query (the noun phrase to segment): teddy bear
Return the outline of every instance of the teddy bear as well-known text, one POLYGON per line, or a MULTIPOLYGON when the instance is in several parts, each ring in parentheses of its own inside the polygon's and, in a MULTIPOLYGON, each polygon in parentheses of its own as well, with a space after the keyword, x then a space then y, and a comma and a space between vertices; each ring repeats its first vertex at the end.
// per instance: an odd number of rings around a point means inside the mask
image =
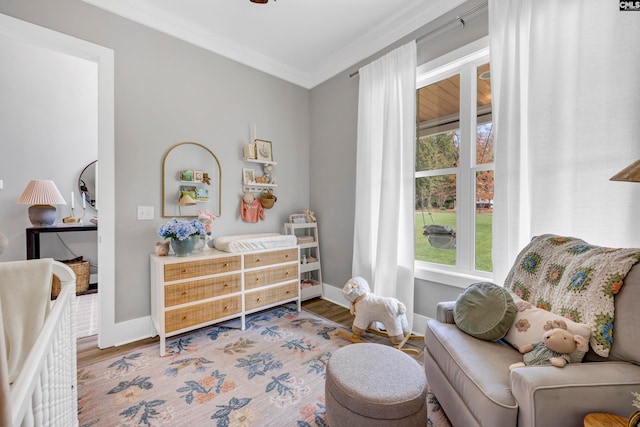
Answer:
POLYGON ((351 304, 351 312, 355 317, 352 327, 352 331, 357 335, 363 334, 373 322, 379 322, 383 324, 390 339, 393 344, 400 344, 405 336, 410 333, 408 322, 405 314, 406 308, 404 304, 395 298, 378 296, 372 293, 366 280, 361 277, 352 277, 344 286, 342 291, 344 296, 351 304))
POLYGON ((588 351, 588 341, 583 337, 579 335, 574 335, 568 331, 566 323, 562 320, 557 320, 552 323, 553 329, 548 330, 543 334, 542 341, 528 344, 519 348, 519 352, 523 354, 523 362, 518 362, 509 366, 510 370, 518 367, 529 366, 552 365, 558 367, 563 367, 570 362, 570 354, 577 350, 584 352, 588 351))

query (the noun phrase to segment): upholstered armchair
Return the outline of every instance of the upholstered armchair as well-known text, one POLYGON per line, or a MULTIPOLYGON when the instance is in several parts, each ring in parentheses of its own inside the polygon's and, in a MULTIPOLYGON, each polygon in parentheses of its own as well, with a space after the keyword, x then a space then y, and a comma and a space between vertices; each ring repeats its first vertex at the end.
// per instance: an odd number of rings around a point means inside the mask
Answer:
POLYGON ((564 265, 550 249, 532 245, 540 243, 542 238, 552 242, 557 236, 544 235, 537 238, 520 254, 505 284, 508 289, 536 306, 550 305, 554 313, 570 317, 578 312, 566 303, 551 304, 535 287, 562 292, 588 292, 582 286, 599 286, 613 303, 613 316, 609 319, 599 308, 600 304, 594 297, 587 304, 594 320, 588 323, 592 330, 590 349, 581 363, 570 363, 562 368, 551 366, 526 366, 509 371, 509 365, 522 360, 522 355, 505 339, 492 340, 480 339, 463 332, 454 321, 455 301, 438 304, 437 318, 427 322, 425 334, 425 367, 428 383, 454 426, 492 426, 547 427, 551 426, 582 427, 584 415, 594 412, 605 412, 627 417, 634 413, 632 392, 640 392, 640 263, 636 263, 639 250, 622 250, 597 247, 575 240, 556 243, 563 249, 585 252, 564 265), (595 278, 594 268, 610 268, 614 263, 625 263, 628 274, 607 273, 602 281, 583 281, 595 278), (567 282, 550 283, 558 277, 551 274, 555 265, 565 267, 563 273, 567 282), (538 255, 537 275, 524 272, 535 261, 526 257, 532 254, 538 255), (582 273, 573 282, 569 276, 582 273), (605 356, 597 354, 595 350, 609 354, 605 356))

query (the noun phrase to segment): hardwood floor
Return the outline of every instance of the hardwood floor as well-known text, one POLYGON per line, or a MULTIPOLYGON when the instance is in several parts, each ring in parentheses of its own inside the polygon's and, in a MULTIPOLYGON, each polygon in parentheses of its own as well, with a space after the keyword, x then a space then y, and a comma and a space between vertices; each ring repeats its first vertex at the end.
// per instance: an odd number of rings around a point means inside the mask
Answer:
MULTIPOLYGON (((78 365, 91 363, 111 356, 125 353, 140 346, 149 344, 160 341, 158 337, 150 338, 117 347, 112 347, 105 349, 98 349, 97 335, 81 338, 77 342, 78 365)), ((316 298, 302 302, 302 307, 308 311, 344 326, 350 329, 353 321, 353 317, 347 308, 341 306, 320 298, 316 298)), ((424 341, 422 337, 413 337, 406 342, 403 348, 410 351, 409 355, 422 364, 423 360, 424 341)), ((369 331, 364 334, 365 337, 378 343, 391 346, 392 344, 388 338, 369 331)))
MULTIPOLYGON (((349 309, 320 298, 316 298, 303 302, 302 306, 307 310, 350 329, 354 318, 349 309)), ((411 351, 407 353, 421 364, 423 363, 424 340, 422 336, 412 336, 402 348, 411 351)), ((382 336, 368 330, 364 335, 367 338, 381 344, 393 346, 387 336, 382 336)))

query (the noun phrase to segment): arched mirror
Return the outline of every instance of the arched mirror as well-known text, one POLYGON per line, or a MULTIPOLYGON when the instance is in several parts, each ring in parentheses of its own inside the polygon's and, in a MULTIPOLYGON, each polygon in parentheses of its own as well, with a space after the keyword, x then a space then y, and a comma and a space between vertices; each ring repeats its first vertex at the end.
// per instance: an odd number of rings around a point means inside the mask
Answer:
POLYGON ((216 217, 221 215, 221 180, 222 176, 220 164, 216 155, 208 148, 196 142, 181 142, 170 148, 164 156, 162 164, 162 217, 198 217, 198 210, 207 210, 216 217))
POLYGON ((88 164, 81 172, 78 181, 78 186, 81 198, 84 199, 84 206, 91 207, 97 211, 97 196, 96 192, 97 188, 96 184, 97 170, 97 160, 88 164))

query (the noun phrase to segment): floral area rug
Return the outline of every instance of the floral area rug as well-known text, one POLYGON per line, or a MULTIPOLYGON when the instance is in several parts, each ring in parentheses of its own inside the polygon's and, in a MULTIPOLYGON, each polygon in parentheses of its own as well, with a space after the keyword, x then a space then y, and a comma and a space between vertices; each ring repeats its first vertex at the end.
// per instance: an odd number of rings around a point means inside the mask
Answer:
MULTIPOLYGON (((325 414, 324 386, 327 362, 335 350, 346 345, 357 345, 335 334, 339 330, 350 332, 341 326, 303 310, 298 313, 293 305, 280 307, 246 317, 246 331, 239 330, 239 321, 204 328, 168 339, 166 357, 159 357, 159 343, 142 346, 129 352, 78 367, 79 426, 159 426, 164 425, 187 426, 294 426, 298 427, 327 426, 325 414)), ((439 405, 431 394, 429 404, 435 420, 439 420, 439 405)), ((439 427, 449 425, 430 421, 428 425, 439 427)))
POLYGON ((451 427, 450 421, 448 419, 436 397, 430 388, 428 388, 427 395, 427 401, 428 417, 427 426, 432 427, 451 427))

